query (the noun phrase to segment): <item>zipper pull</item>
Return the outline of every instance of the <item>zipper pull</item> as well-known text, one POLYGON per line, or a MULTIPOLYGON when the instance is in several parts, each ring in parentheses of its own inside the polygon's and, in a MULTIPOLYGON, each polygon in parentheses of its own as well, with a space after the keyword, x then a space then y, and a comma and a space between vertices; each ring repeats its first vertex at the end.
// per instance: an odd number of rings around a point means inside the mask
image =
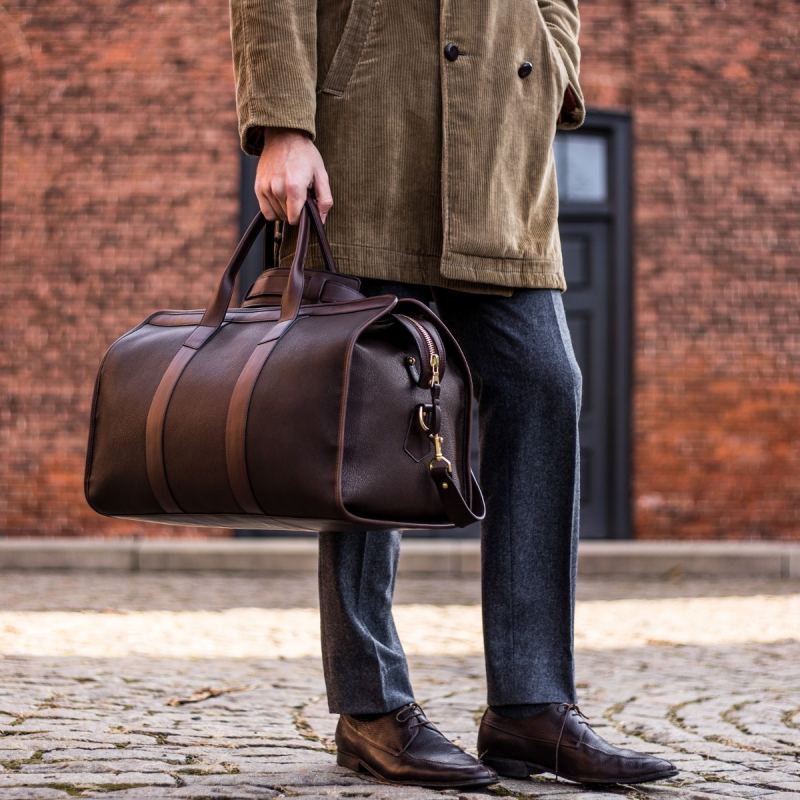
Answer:
POLYGON ((439 375, 439 356, 436 352, 432 352, 430 358, 430 364, 432 371, 432 376, 428 386, 433 387, 439 385, 440 376, 439 375))

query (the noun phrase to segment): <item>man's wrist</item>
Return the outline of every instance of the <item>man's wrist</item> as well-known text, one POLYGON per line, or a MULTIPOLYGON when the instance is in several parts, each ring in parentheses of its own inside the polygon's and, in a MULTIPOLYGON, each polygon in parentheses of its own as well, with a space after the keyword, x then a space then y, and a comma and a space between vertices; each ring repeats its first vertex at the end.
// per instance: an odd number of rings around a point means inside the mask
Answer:
POLYGON ((295 135, 310 139, 311 135, 308 131, 298 128, 270 126, 253 126, 248 129, 246 135, 248 147, 255 152, 261 152, 265 144, 275 139, 289 135, 295 135))
POLYGON ((270 127, 261 127, 262 135, 262 141, 266 142, 272 139, 280 138, 293 135, 311 139, 311 137, 308 131, 299 128, 285 127, 270 127))

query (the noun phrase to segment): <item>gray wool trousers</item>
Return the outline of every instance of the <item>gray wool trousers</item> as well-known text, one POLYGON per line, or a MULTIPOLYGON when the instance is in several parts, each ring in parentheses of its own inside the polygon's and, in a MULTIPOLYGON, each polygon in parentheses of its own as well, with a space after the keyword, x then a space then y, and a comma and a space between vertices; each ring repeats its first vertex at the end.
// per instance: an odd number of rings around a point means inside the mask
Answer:
MULTIPOLYGON (((581 374, 574 355, 559 290, 517 288, 510 298, 363 278, 362 290, 365 295, 391 294, 436 303, 437 312, 462 347, 472 374, 479 411, 480 479, 488 510, 481 527, 481 592, 489 706, 575 701, 573 650, 573 630, 579 520, 579 450, 578 423, 581 400, 581 374)), ((405 655, 393 621, 392 604, 401 539, 401 532, 349 532, 319 533, 319 585, 323 663, 330 712, 341 714, 386 713, 414 700, 405 655)))

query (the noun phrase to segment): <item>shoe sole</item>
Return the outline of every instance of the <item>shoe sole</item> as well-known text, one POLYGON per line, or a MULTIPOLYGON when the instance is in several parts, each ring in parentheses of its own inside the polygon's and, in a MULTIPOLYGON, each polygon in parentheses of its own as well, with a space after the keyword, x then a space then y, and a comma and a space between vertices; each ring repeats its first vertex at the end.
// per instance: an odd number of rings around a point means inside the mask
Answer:
POLYGON ((411 781, 396 781, 381 775, 358 757, 341 751, 337 751, 336 760, 338 765, 358 773, 366 772, 382 782, 397 785, 419 786, 425 788, 463 788, 488 786, 499 782, 499 778, 490 777, 468 781, 427 783, 411 781))
MULTIPOLYGON (((516 779, 527 779, 530 775, 553 771, 530 762, 496 757, 484 757, 480 761, 493 769, 501 776, 516 779)), ((613 780, 597 780, 574 778, 562 772, 558 776, 577 783, 591 785, 612 785, 616 784, 625 785, 642 783, 667 779, 679 775, 678 769, 672 769, 633 778, 613 780)))

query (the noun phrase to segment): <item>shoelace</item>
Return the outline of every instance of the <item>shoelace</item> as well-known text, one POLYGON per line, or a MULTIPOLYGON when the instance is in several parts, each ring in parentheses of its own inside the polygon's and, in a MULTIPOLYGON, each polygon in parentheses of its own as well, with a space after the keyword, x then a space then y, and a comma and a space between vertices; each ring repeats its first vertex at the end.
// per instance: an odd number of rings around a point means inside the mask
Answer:
POLYGON ((555 759, 555 767, 554 774, 559 778, 559 770, 558 770, 560 746, 567 721, 571 712, 575 717, 584 718, 577 721, 581 724, 588 725, 588 717, 582 713, 576 703, 560 703, 557 708, 559 712, 563 711, 564 717, 561 726, 559 735, 556 746, 555 759))
MULTIPOLYGON (((438 730, 425 716, 421 708, 415 703, 411 703, 399 710, 395 716, 396 720, 400 722, 405 722, 414 717, 414 721, 409 725, 409 729, 414 729, 427 726, 434 730, 438 730)), ((415 736, 412 736, 400 752, 401 756, 414 740, 415 736)))

